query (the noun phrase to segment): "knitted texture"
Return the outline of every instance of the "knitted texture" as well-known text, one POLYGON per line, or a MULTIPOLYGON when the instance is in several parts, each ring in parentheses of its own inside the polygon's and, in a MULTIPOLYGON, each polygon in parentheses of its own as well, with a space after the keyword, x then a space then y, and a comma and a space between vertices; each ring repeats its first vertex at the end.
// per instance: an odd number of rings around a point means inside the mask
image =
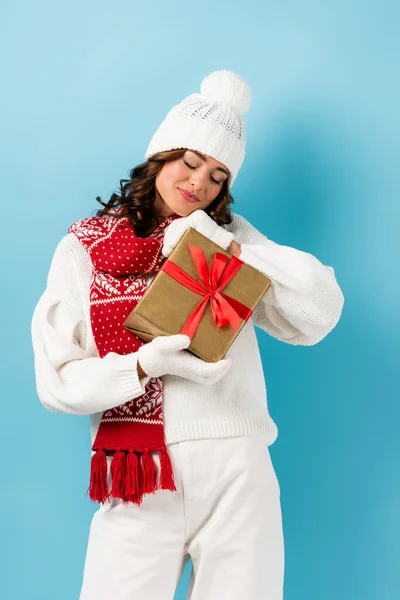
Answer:
MULTIPOLYGON (((341 315, 344 299, 332 267, 325 266, 312 254, 272 242, 239 214, 233 213, 232 224, 222 226, 234 234, 236 242, 241 245, 240 259, 258 269, 271 279, 271 285, 226 354, 233 360, 229 372, 212 386, 207 386, 179 376, 167 375, 163 376, 163 418, 166 445, 187 440, 248 435, 265 436, 267 444, 273 444, 279 431, 269 412, 264 372, 255 330, 256 326, 276 339, 291 345, 311 346, 320 342, 334 329, 341 315)), ((91 329, 89 294, 92 266, 89 255, 72 233, 61 238, 55 250, 47 278, 47 284, 34 310, 32 321, 32 339, 35 361, 35 373, 38 396, 45 408, 54 412, 90 416, 91 440, 95 439, 103 412, 144 394, 147 378, 139 379, 137 372, 137 352, 121 355, 111 352, 100 359, 91 329)), ((148 273, 143 276, 149 285, 156 274, 148 273)))
MULTIPOLYGON (((76 236, 90 256, 92 264, 92 273, 90 289, 90 321, 99 356, 103 359, 109 352, 127 354, 137 351, 146 343, 124 327, 123 323, 146 291, 147 285, 141 274, 158 271, 165 260, 161 253, 164 229, 178 216, 166 218, 148 238, 136 237, 128 218, 115 218, 107 216, 86 218, 71 225, 68 231, 76 236)), ((112 481, 111 496, 140 504, 145 493, 153 493, 155 489, 154 468, 148 451, 158 451, 163 454, 162 463, 165 467, 161 474, 161 488, 175 490, 165 445, 162 412, 162 377, 149 379, 144 395, 104 411, 97 435, 92 447, 95 453, 92 459, 91 469, 90 498, 95 501, 104 502, 110 494, 107 485, 107 466, 106 455, 114 455, 111 465, 112 481), (167 469, 168 477, 164 476, 167 469)))
POLYGON ((230 171, 230 186, 232 186, 244 159, 245 154, 246 136, 245 124, 242 114, 248 111, 251 104, 251 91, 247 83, 236 73, 226 70, 221 70, 212 73, 203 79, 199 93, 190 94, 178 104, 172 107, 154 134, 145 153, 146 159, 159 152, 180 148, 186 148, 199 151, 223 163, 230 171))

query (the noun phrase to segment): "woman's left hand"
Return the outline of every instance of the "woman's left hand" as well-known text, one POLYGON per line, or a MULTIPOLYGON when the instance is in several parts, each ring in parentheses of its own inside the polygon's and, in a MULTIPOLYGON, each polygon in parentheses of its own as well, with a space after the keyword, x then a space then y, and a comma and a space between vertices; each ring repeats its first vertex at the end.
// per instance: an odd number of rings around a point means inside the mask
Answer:
POLYGON ((234 239, 234 234, 219 226, 204 210, 198 209, 187 216, 173 220, 165 230, 162 252, 163 256, 168 257, 179 241, 187 229, 191 227, 224 249, 227 250, 234 239))

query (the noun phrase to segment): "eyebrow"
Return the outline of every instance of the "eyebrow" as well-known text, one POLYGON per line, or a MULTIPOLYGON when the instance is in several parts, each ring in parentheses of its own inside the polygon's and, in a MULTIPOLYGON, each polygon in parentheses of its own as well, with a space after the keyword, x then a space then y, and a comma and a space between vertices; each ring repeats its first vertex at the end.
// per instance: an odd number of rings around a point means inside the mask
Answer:
MULTIPOLYGON (((207 162, 208 158, 207 157, 196 150, 189 150, 194 153, 201 159, 206 162, 207 162)), ((215 169, 221 171, 227 175, 229 178, 229 171, 226 169, 222 167, 217 166, 215 169)))

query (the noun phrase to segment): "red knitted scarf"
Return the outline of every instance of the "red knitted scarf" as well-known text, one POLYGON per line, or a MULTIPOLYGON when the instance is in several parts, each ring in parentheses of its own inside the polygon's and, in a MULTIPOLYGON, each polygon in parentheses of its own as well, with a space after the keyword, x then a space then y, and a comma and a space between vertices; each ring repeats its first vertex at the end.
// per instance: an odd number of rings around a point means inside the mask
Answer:
MULTIPOLYGON (((67 230, 75 234, 88 253, 92 263, 92 271, 90 287, 90 316, 92 331, 99 355, 103 357, 110 352, 125 354, 136 352, 145 342, 124 327, 123 323, 148 288, 142 274, 159 270, 165 260, 161 252, 165 229, 178 215, 174 215, 164 220, 146 239, 136 236, 127 217, 91 217, 75 222, 67 230)), ((176 490, 171 462, 165 446, 162 403, 162 377, 149 379, 143 395, 104 412, 92 448, 90 483, 88 490, 91 500, 103 503, 111 497, 140 505, 144 494, 154 493, 158 489, 176 490), (155 464, 152 453, 160 451, 160 482, 157 488, 155 464), (111 486, 108 485, 108 473, 107 456, 113 456, 110 467, 111 486)))

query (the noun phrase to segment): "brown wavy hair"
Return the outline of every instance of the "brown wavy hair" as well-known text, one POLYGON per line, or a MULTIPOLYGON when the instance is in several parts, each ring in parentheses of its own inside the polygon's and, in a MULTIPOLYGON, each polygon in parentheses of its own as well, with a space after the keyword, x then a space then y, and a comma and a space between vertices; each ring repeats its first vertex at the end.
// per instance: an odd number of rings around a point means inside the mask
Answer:
MULTIPOLYGON (((120 193, 113 193, 107 203, 103 202, 99 196, 95 198, 104 208, 97 211, 96 216, 128 217, 136 235, 140 237, 145 237, 160 224, 160 219, 155 213, 153 205, 155 200, 155 178, 162 168, 165 162, 178 159, 185 153, 186 148, 157 153, 146 161, 131 169, 128 179, 120 179, 120 193), (115 214, 112 209, 118 209, 115 214)), ((218 195, 210 205, 204 210, 218 225, 229 224, 233 222, 230 207, 234 200, 229 190, 230 176, 225 181, 218 195)))

